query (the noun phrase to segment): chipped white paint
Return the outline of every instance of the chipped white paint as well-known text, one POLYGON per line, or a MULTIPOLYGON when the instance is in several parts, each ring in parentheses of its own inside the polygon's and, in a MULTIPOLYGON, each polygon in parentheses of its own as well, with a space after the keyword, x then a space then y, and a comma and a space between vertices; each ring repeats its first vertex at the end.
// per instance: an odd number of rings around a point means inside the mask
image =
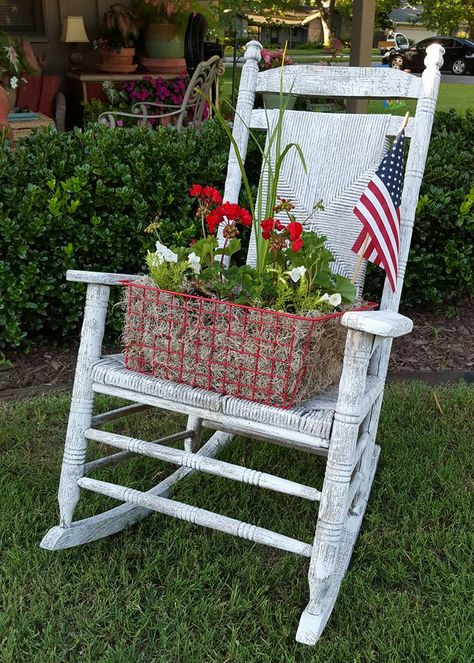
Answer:
MULTIPOLYGON (((126 371, 119 357, 99 358, 109 287, 136 276, 69 271, 68 280, 88 283, 87 300, 60 485, 61 526, 51 529, 40 544, 51 551, 89 542, 117 532, 155 511, 309 557, 309 602, 302 615, 297 633, 297 641, 315 645, 331 613, 360 528, 380 452, 376 438, 392 338, 409 333, 412 322, 397 313, 421 181, 424 170, 439 83, 443 49, 434 44, 427 49, 426 69, 421 79, 393 70, 342 68, 319 68, 295 65, 285 70, 285 85, 292 93, 336 97, 357 96, 418 98, 416 115, 406 131, 411 137, 402 202, 400 264, 397 294, 385 286, 380 312, 345 313, 342 323, 349 328, 340 387, 290 410, 282 410, 126 371), (169 499, 173 484, 197 470, 320 502, 313 545, 169 499), (241 434, 328 456, 322 492, 314 488, 214 459, 235 434, 241 434), (185 451, 164 447, 166 438, 152 443, 98 431, 92 427, 138 410, 128 407, 92 418, 92 401, 95 392, 117 396, 141 406, 156 407, 188 415, 187 430, 180 434, 185 451), (84 473, 129 457, 134 451, 182 465, 176 472, 147 493, 84 477, 84 473), (92 518, 71 522, 80 487, 123 500, 124 504, 92 518), (123 450, 101 461, 84 464, 87 436, 123 450), (201 446, 201 427, 217 429, 210 441, 201 446)), ((284 141, 298 140, 307 158, 309 174, 306 183, 293 162, 283 178, 281 195, 291 193, 295 200, 297 216, 305 211, 314 196, 326 193, 329 211, 315 219, 314 226, 328 236, 328 244, 335 254, 337 270, 350 275, 354 257, 349 249, 359 228, 348 212, 353 200, 363 189, 386 147, 386 138, 395 134, 400 119, 386 116, 347 116, 293 112, 286 115, 284 141)), ((261 45, 254 41, 247 45, 233 132, 241 153, 245 156, 248 139, 248 123, 262 124, 262 114, 253 110, 256 90, 279 91, 279 71, 258 72, 261 45)), ((242 182, 235 153, 231 147, 224 198, 236 203, 242 182)), ((362 289, 363 269, 357 286, 362 289)))

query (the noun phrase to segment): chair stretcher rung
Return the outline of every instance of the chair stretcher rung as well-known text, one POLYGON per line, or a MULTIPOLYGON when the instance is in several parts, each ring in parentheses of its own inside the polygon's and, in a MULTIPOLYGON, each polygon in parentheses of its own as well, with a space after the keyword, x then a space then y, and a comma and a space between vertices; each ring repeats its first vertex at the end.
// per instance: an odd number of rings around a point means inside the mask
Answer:
POLYGON ((124 416, 128 416, 143 411, 150 409, 152 406, 145 404, 132 404, 97 415, 92 418, 92 427, 99 426, 109 421, 111 421, 120 418, 124 416))
POLYGON ((354 469, 359 461, 368 443, 372 438, 371 433, 366 432, 361 435, 359 439, 356 447, 353 468, 354 469))
POLYGON ((84 477, 78 480, 78 485, 82 488, 159 512, 179 519, 243 538, 251 541, 308 557, 311 556, 312 546, 306 543, 248 523, 170 499, 153 495, 117 485, 84 477))
POLYGON ((123 460, 126 460, 134 456, 133 452, 123 451, 117 453, 94 460, 89 462, 84 465, 84 474, 109 466, 117 464, 123 460))
POLYGON ((351 483, 349 491, 348 504, 350 508, 359 489, 362 482, 364 476, 362 472, 357 472, 354 476, 351 483))
POLYGON ((318 502, 322 494, 314 488, 272 475, 211 458, 203 457, 191 452, 165 447, 160 444, 148 442, 104 431, 93 429, 88 429, 85 434, 88 439, 103 443, 124 450, 148 456, 215 475, 253 485, 270 490, 295 496, 318 502))

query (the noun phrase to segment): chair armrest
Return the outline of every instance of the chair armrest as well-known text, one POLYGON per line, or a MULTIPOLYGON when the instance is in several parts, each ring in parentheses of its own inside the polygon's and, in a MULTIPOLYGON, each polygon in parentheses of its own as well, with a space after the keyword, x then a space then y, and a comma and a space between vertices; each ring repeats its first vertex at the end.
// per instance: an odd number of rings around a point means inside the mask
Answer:
POLYGON ((398 313, 390 311, 349 311, 342 316, 341 324, 353 330, 369 333, 384 338, 395 338, 410 333, 413 328, 413 322, 408 318, 398 313))
POLYGON ((119 285, 121 281, 127 280, 131 281, 135 281, 143 277, 139 275, 119 274, 76 270, 68 270, 66 274, 66 280, 74 282, 80 282, 99 285, 119 285))

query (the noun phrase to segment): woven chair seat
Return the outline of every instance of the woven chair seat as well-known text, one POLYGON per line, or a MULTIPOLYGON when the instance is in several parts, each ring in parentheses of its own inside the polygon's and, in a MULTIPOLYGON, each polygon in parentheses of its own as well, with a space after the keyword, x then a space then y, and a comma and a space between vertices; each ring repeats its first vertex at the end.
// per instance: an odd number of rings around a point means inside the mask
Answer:
POLYGON ((92 383, 125 389, 135 394, 143 394, 164 399, 174 403, 198 407, 205 412, 236 417, 264 424, 270 424, 290 430, 312 435, 323 440, 329 440, 337 400, 338 388, 332 389, 292 408, 284 409, 252 402, 239 398, 181 384, 132 371, 125 367, 123 355, 111 355, 101 359, 92 368, 92 383))

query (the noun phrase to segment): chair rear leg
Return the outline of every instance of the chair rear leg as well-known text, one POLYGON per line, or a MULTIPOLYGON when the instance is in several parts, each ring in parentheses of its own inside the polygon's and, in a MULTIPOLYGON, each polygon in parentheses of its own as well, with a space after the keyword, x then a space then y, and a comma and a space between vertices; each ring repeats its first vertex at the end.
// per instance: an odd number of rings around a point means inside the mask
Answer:
POLYGON ((341 377, 338 401, 329 448, 326 470, 308 576, 310 593, 310 600, 301 618, 296 637, 297 641, 307 644, 315 644, 319 637, 331 613, 345 569, 349 561, 360 523, 350 537, 346 537, 349 514, 349 501, 352 475, 355 464, 357 443, 360 425, 360 401, 365 390, 367 371, 373 340, 371 335, 350 330, 348 333, 343 372, 341 377))
POLYGON ((91 371, 92 364, 100 358, 110 288, 106 286, 90 284, 87 289, 85 309, 79 349, 63 458, 58 496, 60 515, 60 526, 66 528, 71 525, 73 514, 79 499, 80 490, 77 481, 83 475, 87 444, 84 433, 91 425, 94 394, 92 390, 91 371))

